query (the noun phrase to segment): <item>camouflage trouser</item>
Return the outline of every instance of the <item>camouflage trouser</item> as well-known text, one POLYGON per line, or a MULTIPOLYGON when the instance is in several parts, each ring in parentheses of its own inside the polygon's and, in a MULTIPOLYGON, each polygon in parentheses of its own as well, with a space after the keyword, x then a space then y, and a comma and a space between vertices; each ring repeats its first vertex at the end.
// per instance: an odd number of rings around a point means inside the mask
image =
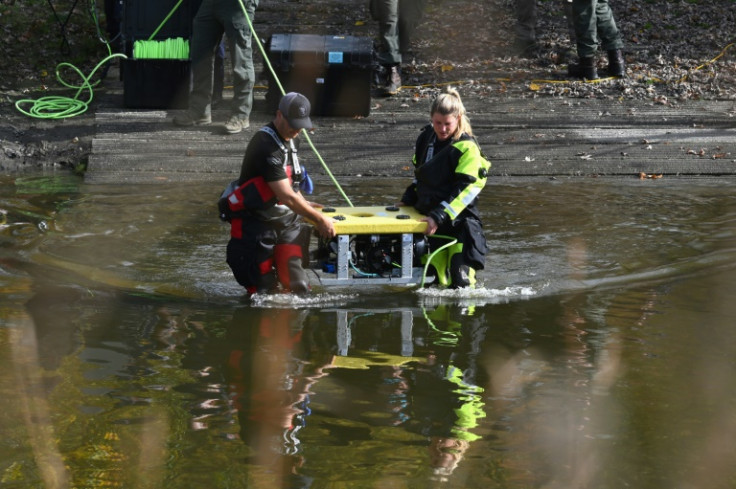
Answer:
MULTIPOLYGON (((195 118, 210 114, 213 90, 214 54, 222 39, 224 33, 227 37, 233 70, 233 92, 232 113, 246 119, 250 115, 253 97, 252 93, 255 80, 255 73, 252 52, 252 38, 250 28, 238 0, 203 0, 193 21, 191 48, 193 83, 189 107, 190 112, 195 118)), ((243 4, 248 12, 248 16, 252 19, 259 0, 244 0, 243 4)))
POLYGON ((592 57, 596 54, 599 42, 604 52, 623 48, 623 42, 619 31, 616 25, 608 0, 573 0, 573 18, 577 40, 578 57, 592 57))
POLYGON ((370 0, 369 5, 372 17, 379 22, 378 62, 383 65, 397 65, 402 63, 402 54, 408 54, 411 38, 422 16, 423 10, 427 0, 370 0))
MULTIPOLYGON (((521 41, 530 42, 537 42, 536 30, 537 12, 537 0, 516 0, 516 15, 517 19, 516 28, 516 38, 521 41)), ((572 18, 572 3, 567 0, 560 0, 567 20, 568 34, 572 43, 575 44, 575 30, 572 18)))

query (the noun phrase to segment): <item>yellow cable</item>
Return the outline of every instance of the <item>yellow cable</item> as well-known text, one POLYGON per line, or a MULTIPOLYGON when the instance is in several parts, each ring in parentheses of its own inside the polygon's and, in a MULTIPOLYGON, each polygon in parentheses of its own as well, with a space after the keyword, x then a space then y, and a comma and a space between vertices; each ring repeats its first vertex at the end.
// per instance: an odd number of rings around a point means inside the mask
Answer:
MULTIPOLYGON (((725 55, 726 51, 736 44, 736 43, 731 43, 726 45, 722 51, 714 58, 702 64, 694 69, 693 71, 697 71, 702 69, 707 66, 713 63, 725 55)), ((689 77, 689 73, 680 78, 676 83, 681 83, 689 77)))

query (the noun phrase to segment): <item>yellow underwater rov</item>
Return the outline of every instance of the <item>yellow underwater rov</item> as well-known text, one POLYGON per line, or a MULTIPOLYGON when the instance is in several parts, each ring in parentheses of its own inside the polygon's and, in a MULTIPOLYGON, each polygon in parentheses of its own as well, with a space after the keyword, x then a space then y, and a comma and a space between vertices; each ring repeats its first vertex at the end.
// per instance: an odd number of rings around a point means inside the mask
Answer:
POLYGON ((320 239, 317 250, 314 254, 313 269, 318 276, 321 284, 325 286, 383 284, 410 285, 432 282, 432 277, 423 278, 422 256, 426 259, 428 247, 424 234, 427 224, 413 207, 379 206, 365 207, 326 207, 321 210, 333 219, 337 236, 329 240, 320 239))

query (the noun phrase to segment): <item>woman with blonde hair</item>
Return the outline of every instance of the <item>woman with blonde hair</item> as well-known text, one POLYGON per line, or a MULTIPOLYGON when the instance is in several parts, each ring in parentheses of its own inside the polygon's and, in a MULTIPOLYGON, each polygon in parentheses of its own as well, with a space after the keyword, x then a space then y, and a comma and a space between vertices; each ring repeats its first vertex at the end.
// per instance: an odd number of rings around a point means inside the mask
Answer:
POLYGON ((424 127, 416 142, 413 162, 415 169, 415 177, 402 196, 400 205, 410 205, 426 216, 427 228, 425 233, 429 237, 430 251, 448 243, 447 236, 458 241, 454 244, 433 257, 431 265, 435 268, 437 281, 442 285, 455 288, 475 285, 475 271, 483 269, 487 246, 477 205, 479 195, 486 183, 490 163, 484 156, 475 138, 460 95, 454 88, 448 88, 434 99, 430 111, 431 123, 424 127))

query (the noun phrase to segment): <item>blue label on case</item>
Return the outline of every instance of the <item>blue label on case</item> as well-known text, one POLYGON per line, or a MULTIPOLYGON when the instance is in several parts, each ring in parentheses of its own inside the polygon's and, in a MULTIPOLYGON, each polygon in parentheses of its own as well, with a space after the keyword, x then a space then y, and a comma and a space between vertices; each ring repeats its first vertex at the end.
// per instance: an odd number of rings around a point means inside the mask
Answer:
POLYGON ((343 52, 329 52, 328 55, 328 63, 332 64, 343 63, 343 52))

